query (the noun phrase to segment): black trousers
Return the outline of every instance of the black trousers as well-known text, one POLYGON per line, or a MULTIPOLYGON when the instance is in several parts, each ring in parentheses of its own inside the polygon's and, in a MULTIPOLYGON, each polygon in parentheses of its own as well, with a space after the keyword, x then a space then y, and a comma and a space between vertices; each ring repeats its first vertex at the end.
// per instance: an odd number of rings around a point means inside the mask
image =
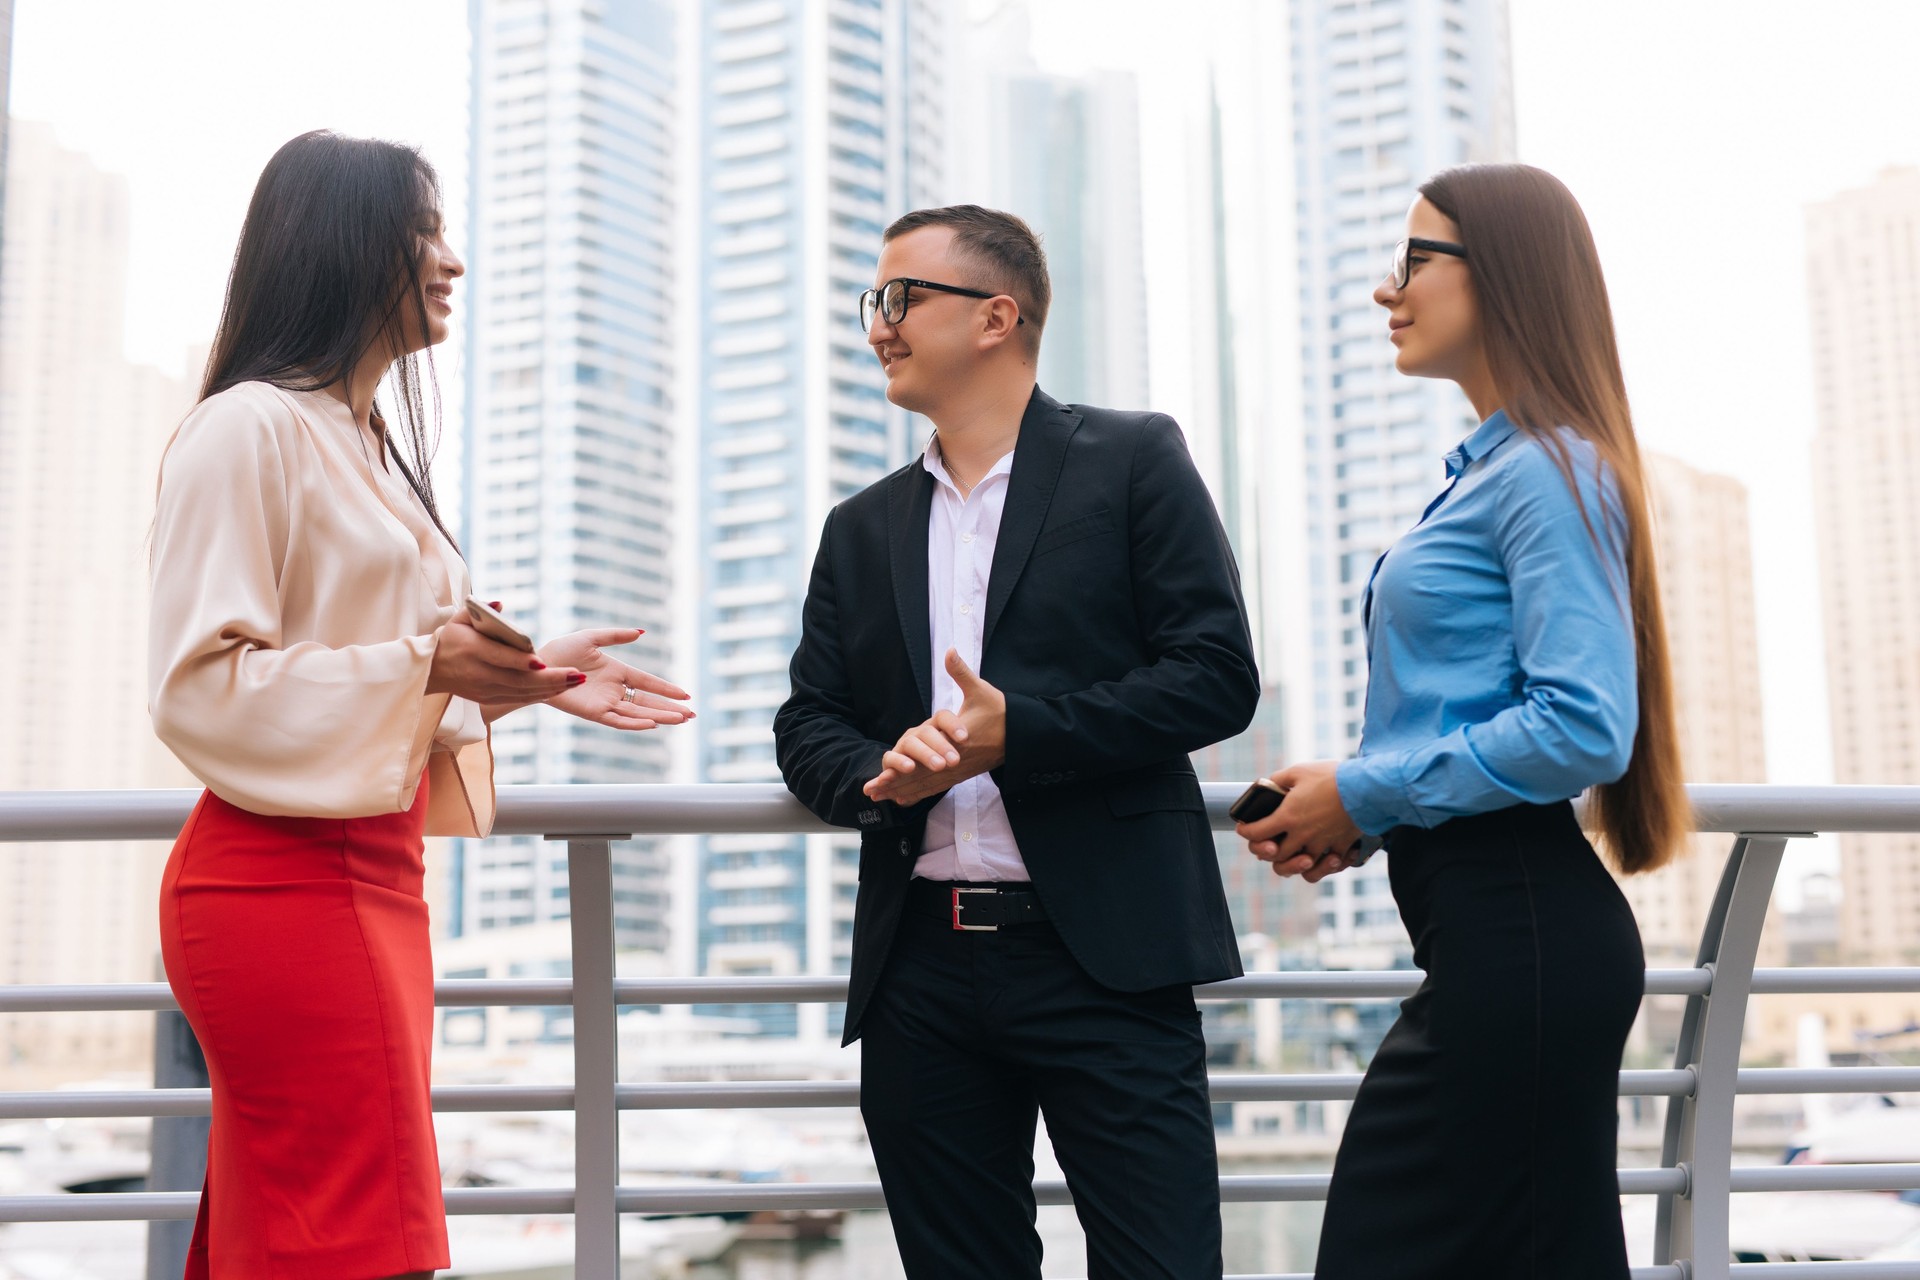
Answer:
POLYGON ((1512 808, 1448 822, 1430 831, 1401 827, 1391 834, 1388 857, 1392 889, 1426 975, 1370 1064, 1347 1123, 1334 1168, 1315 1275, 1323 1280, 1628 1280, 1617 1187, 1617 1071, 1644 986, 1644 956, 1630 907, 1576 824, 1569 804, 1512 808))
POLYGON ((1043 1113, 1087 1236, 1091 1280, 1218 1280, 1222 1273, 1218 1178, 1200 1018, 1189 986, 1126 995, 1100 986, 1083 972, 1050 925, 1037 922, 972 933, 908 912, 862 1027, 862 1110, 907 1276, 914 1280, 1038 1280, 1042 1255, 1031 1185, 1037 1113, 1043 1113))

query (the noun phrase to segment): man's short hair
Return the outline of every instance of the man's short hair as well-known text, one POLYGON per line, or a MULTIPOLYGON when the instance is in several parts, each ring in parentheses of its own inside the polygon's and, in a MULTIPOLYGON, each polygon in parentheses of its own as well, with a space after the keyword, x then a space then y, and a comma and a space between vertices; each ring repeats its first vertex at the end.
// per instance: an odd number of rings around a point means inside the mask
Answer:
POLYGON ((984 273, 979 278, 947 283, 994 290, 1012 296, 1033 332, 1035 343, 1044 327, 1051 300, 1051 287, 1045 254, 1038 236, 1025 221, 1015 215, 971 204, 913 211, 899 218, 886 229, 883 239, 888 242, 923 227, 945 227, 954 230, 953 249, 984 273))

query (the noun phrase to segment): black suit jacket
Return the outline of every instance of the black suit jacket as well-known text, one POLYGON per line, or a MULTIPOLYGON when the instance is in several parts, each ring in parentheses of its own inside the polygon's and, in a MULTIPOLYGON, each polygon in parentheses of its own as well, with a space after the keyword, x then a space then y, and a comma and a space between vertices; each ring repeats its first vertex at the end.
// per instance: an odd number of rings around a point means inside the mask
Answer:
MULTIPOLYGON (((1163 415, 1061 405, 1036 389, 1023 418, 990 574, 980 674, 1007 698, 1006 761, 992 773, 1035 890, 1070 952, 1096 981, 1122 992, 1217 980, 1242 973, 1199 784, 1186 753, 1232 736, 1250 723, 1260 690, 1236 568, 1217 514, 1174 421, 1163 415)), ((918 460, 835 507, 824 524, 791 670, 792 693, 774 720, 779 764, 790 790, 822 819, 863 833, 845 1041, 851 1044, 894 937, 933 799, 907 808, 869 801, 861 792, 900 735, 932 714, 927 532, 934 481, 918 460)))

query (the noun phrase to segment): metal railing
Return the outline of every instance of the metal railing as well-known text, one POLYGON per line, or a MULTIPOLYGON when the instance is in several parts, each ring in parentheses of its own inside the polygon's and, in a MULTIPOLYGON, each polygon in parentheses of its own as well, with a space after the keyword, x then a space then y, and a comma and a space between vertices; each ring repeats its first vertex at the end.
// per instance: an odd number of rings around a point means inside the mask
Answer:
MULTIPOLYGON (((615 979, 610 843, 636 835, 829 832, 777 785, 511 787, 501 789, 497 833, 565 839, 570 880, 572 969, 571 980, 444 980, 435 985, 438 1006, 571 1006, 574 1085, 446 1087, 432 1093, 435 1111, 574 1111, 576 1176, 572 1188, 448 1188, 449 1214, 551 1213, 575 1216, 576 1275, 588 1280, 618 1277, 620 1214, 884 1208, 878 1183, 766 1183, 681 1188, 625 1187, 619 1183, 618 1112, 643 1109, 853 1107, 859 1102, 857 1081, 618 1083, 616 1021, 621 1005, 839 1002, 846 998, 845 978, 615 979)), ((1745 1191, 1920 1190, 1920 1164, 1733 1167, 1734 1100, 1739 1094, 1920 1092, 1920 1068, 1742 1069, 1739 1054, 1750 995, 1774 993, 1920 992, 1920 968, 1755 968, 1757 944, 1787 842, 1825 832, 1920 832, 1920 787, 1691 787, 1699 830, 1734 835, 1694 968, 1649 970, 1646 992, 1687 997, 1674 1068, 1620 1072, 1620 1095, 1670 1098, 1660 1167, 1620 1169, 1620 1192, 1658 1197, 1656 1265, 1633 1269, 1634 1280, 1703 1280, 1771 1276, 1805 1280, 1920 1280, 1920 1263, 1729 1263, 1729 1197, 1745 1191)), ((182 791, 0 793, 0 843, 172 839, 198 794, 182 791)), ((0 1094, 0 1119, 207 1115, 211 1101, 205 1089, 0 1094)), ((1411 994, 1422 976, 1413 971, 1260 973, 1198 989, 1201 1000, 1396 998, 1411 994)), ((185 1219, 195 1214, 198 1194, 149 1192, 0 1197, 0 1222, 185 1219)), ((169 1010, 176 1007, 165 984, 0 987, 0 1013, 169 1010)), ((1359 1074, 1217 1075, 1210 1080, 1214 1101, 1328 1101, 1354 1098, 1359 1074)), ((1222 1176, 1221 1195, 1226 1202, 1318 1200, 1326 1196, 1328 1174, 1222 1176)), ((1237 787, 1210 784, 1206 798, 1216 830, 1230 827, 1224 811, 1237 787)), ((1040 1204, 1070 1204, 1065 1183, 1041 1180, 1035 1187, 1040 1204)), ((1296 1275, 1237 1280, 1312 1280, 1296 1275)))

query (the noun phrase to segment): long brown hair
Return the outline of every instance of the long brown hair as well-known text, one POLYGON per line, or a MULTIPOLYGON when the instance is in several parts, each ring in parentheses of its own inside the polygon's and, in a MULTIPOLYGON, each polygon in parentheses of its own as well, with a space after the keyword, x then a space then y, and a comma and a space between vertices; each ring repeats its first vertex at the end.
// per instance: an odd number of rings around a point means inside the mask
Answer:
POLYGON ((1669 862, 1682 848, 1693 821, 1682 780, 1670 668, 1643 467, 1632 423, 1605 281, 1588 222, 1571 192, 1554 176, 1532 166, 1490 163, 1446 169, 1419 188, 1421 196, 1458 226, 1479 307, 1481 336, 1493 380, 1510 420, 1550 449, 1597 539, 1607 522, 1586 511, 1571 454, 1556 428, 1569 428, 1594 447, 1598 465, 1611 472, 1625 517, 1627 580, 1636 651, 1638 726, 1626 774, 1594 789, 1591 814, 1604 846, 1625 874, 1651 871, 1669 862))
MULTIPOLYGON (((405 307, 420 334, 429 331, 425 302, 417 287, 424 224, 439 217, 440 187, 434 170, 414 147, 317 130, 290 139, 269 161, 258 181, 241 231, 200 400, 247 381, 262 381, 290 390, 317 391, 344 381, 378 337, 399 349, 405 307)), ((438 435, 439 396, 430 345, 419 354, 398 355, 389 371, 411 459, 403 459, 376 400, 372 421, 405 479, 450 543, 432 488, 430 466, 438 435), (433 421, 429 429, 422 382, 432 395, 433 421), (419 376, 419 358, 426 359, 427 378, 419 376)))

